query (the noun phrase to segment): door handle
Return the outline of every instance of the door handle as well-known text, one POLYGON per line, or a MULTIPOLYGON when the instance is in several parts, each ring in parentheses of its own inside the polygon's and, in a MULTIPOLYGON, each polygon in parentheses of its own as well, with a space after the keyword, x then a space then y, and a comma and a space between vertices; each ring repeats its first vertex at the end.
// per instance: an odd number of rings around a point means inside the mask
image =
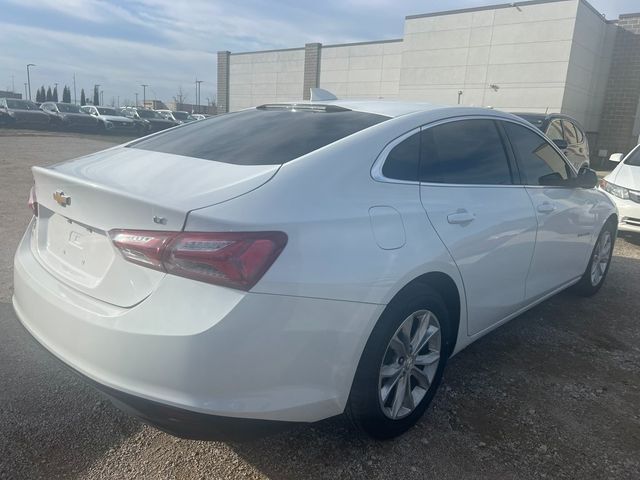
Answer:
POLYGON ((544 203, 538 205, 537 207, 537 211, 541 213, 550 213, 556 210, 556 208, 554 204, 548 202, 544 202, 544 203))
POLYGON ((447 219, 448 223, 453 224, 467 224, 475 219, 475 215, 463 209, 460 209, 454 213, 448 214, 447 219))

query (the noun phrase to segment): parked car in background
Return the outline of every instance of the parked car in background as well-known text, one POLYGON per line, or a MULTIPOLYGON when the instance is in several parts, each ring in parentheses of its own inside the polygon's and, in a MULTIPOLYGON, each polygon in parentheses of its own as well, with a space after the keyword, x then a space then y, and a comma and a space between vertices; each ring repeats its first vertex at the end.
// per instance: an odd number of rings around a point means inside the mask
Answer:
MULTIPOLYGON (((492 330, 568 286, 583 296, 595 295, 604 282, 610 263, 618 222, 612 199, 598 190, 596 172, 585 168, 577 172, 551 141, 529 123, 513 115, 489 109, 433 106, 410 102, 336 101, 266 105, 196 122, 65 163, 31 169, 36 183, 30 197, 34 215, 15 256, 13 306, 26 329, 55 355, 148 421, 178 435, 205 438, 227 435, 239 426, 272 422, 313 422, 346 412, 358 427, 376 438, 393 438, 416 424, 435 395, 448 358, 492 330)), ((158 113, 140 109, 149 118, 158 113)))
POLYGON ((583 128, 576 120, 567 115, 561 114, 514 113, 514 114, 528 121, 547 135, 565 155, 576 169, 579 170, 584 167, 590 167, 590 154, 588 140, 583 128))
POLYGON ((600 189, 606 192, 610 195, 617 207, 620 215, 618 228, 622 231, 640 233, 640 145, 638 145, 625 157, 620 153, 616 153, 611 155, 609 160, 618 164, 613 171, 600 181, 600 189))
POLYGON ((93 116, 82 110, 80 106, 74 104, 59 102, 45 102, 41 104, 40 109, 50 115, 51 123, 52 127, 70 130, 95 130, 98 126, 99 120, 93 116))
POLYGON ((185 123, 186 123, 198 120, 186 111, 174 111, 176 112, 172 112, 174 118, 178 121, 185 123))
POLYGON ((196 120, 201 120, 209 117, 208 115, 200 114, 194 114, 196 113, 190 115, 196 120))
POLYGON ((170 120, 174 121, 178 123, 182 123, 174 116, 172 111, 167 109, 155 109, 157 110, 153 110, 158 113, 163 117, 170 120))
POLYGON ((150 123, 150 132, 154 132, 163 130, 180 124, 177 121, 165 118, 160 114, 153 110, 141 108, 137 108, 136 111, 139 116, 150 123))
POLYGON ((28 100, 5 98, 0 98, 0 126, 10 126, 28 128, 48 127, 50 124, 50 115, 42 111, 36 103, 28 100))
POLYGON ((131 119, 134 123, 135 128, 137 135, 144 135, 148 134, 151 130, 151 124, 147 119, 143 119, 139 116, 135 107, 121 107, 118 112, 121 115, 131 119))
POLYGON ((87 105, 80 107, 83 111, 95 117, 98 121, 98 128, 107 132, 116 132, 128 134, 132 134, 136 133, 135 129, 135 125, 132 119, 122 116, 115 108, 111 107, 87 105))

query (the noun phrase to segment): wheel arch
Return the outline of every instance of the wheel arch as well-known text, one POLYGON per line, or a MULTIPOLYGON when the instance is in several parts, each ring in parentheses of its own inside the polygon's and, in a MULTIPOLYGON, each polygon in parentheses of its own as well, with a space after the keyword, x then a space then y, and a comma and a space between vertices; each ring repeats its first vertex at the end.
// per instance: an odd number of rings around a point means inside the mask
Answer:
POLYGON ((451 276, 445 273, 437 271, 433 271, 421 275, 410 281, 395 294, 392 301, 400 296, 408 289, 418 286, 423 286, 431 288, 439 294, 443 299, 450 315, 451 325, 449 337, 449 355, 455 350, 459 332, 461 319, 461 309, 462 295, 456 283, 451 276))

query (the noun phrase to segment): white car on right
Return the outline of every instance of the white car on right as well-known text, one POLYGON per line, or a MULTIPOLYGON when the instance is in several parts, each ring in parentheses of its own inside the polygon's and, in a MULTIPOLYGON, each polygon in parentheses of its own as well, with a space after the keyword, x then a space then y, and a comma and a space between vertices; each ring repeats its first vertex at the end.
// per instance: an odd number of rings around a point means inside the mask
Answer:
POLYGON ((629 232, 640 233, 640 145, 638 145, 625 157, 620 153, 615 153, 610 156, 610 161, 618 163, 615 169, 600 181, 600 189, 608 193, 618 208, 619 214, 619 230, 629 232))

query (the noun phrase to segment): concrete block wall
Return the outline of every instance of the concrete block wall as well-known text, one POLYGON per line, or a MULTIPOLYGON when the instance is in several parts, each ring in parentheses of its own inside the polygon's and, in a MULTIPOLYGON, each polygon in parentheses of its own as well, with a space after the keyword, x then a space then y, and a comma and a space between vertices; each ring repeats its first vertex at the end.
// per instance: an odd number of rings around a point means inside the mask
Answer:
POLYGON ((319 86, 330 91, 340 98, 397 98, 398 94, 402 49, 402 40, 391 40, 385 41, 323 46, 321 52, 319 86))
POLYGON ((443 104, 487 106, 514 112, 563 112, 575 117, 587 130, 595 155, 598 149, 627 151, 637 142, 640 129, 640 14, 623 15, 615 22, 605 20, 586 0, 529 0, 520 2, 406 17, 403 39, 335 45, 309 43, 302 48, 233 54, 219 51, 218 80, 219 112, 233 111, 265 103, 307 99, 309 88, 316 86, 332 91, 340 98, 394 98, 443 104))
POLYGON ((579 0, 566 0, 553 2, 523 2, 513 6, 505 4, 491 7, 456 11, 450 13, 410 16, 406 18, 399 91, 399 98, 422 100, 437 103, 456 104, 461 90, 460 103, 475 106, 491 106, 509 111, 558 112, 562 107, 573 36, 579 0))
POLYGON ((599 129, 600 121, 617 27, 613 22, 606 21, 598 12, 585 3, 579 1, 564 95, 562 107, 562 112, 576 118, 590 135, 591 144, 596 140, 595 134, 599 129))
POLYGON ((320 67, 321 43, 307 43, 305 47, 304 74, 303 89, 302 94, 304 100, 310 100, 310 89, 315 88, 319 86, 319 71, 320 67))
POLYGON ((274 103, 301 99, 302 95, 305 61, 305 48, 233 54, 229 58, 229 111, 235 111, 266 103, 274 103))
POLYGON ((640 134, 640 13, 620 16, 613 51, 608 82, 603 106, 598 148, 606 150, 608 155, 619 152, 627 153, 638 143, 640 134))

